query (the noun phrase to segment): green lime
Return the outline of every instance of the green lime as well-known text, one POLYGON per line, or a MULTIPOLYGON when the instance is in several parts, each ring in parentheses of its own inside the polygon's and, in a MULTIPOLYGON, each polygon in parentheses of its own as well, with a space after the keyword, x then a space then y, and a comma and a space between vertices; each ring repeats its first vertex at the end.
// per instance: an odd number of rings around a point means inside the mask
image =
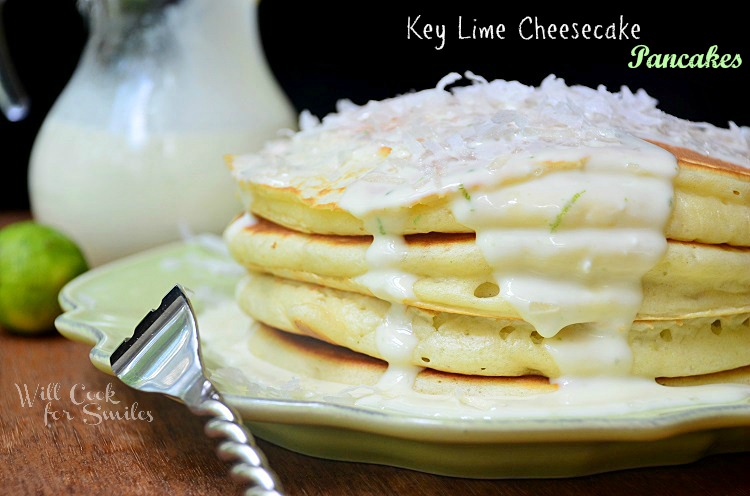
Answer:
POLYGON ((61 312, 57 296, 65 284, 88 269, 88 265, 79 247, 69 238, 53 228, 31 221, 23 221, 12 224, 0 229, 0 325, 11 331, 24 334, 39 334, 53 329, 55 319, 61 312))

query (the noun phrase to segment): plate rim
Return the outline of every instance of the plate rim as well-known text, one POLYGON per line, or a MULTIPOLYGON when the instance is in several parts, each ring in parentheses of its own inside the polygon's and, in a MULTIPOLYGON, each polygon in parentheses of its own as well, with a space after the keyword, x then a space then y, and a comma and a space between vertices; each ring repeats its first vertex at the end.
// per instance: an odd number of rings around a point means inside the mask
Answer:
MULTIPOLYGON (((657 441, 698 431, 738 428, 750 428, 750 398, 733 404, 692 406, 672 411, 664 409, 653 412, 643 412, 612 418, 594 418, 578 419, 571 417, 516 419, 515 423, 507 418, 490 420, 474 419, 442 419, 387 413, 362 407, 293 399, 276 399, 228 394, 223 396, 236 408, 248 423, 257 422, 336 427, 372 434, 389 436, 414 441, 436 441, 446 443, 476 443, 487 444, 520 443, 544 443, 566 441, 592 442, 609 441, 657 441)), ((65 338, 92 346, 88 356, 94 367, 113 376, 103 347, 112 337, 106 331, 79 318, 93 308, 75 296, 76 289, 109 274, 113 271, 127 270, 137 264, 160 260, 167 255, 184 254, 204 248, 188 239, 163 245, 96 267, 77 277, 64 286, 58 297, 63 312, 55 321, 56 328, 65 338)))

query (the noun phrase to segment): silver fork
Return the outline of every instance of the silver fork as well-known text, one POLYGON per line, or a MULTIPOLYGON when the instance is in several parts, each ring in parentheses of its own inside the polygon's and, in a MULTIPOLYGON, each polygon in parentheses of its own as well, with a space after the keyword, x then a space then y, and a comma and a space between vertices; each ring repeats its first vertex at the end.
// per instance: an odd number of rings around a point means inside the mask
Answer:
POLYGON ((266 458, 236 411, 224 401, 221 395, 205 376, 201 359, 198 326, 192 306, 181 286, 177 285, 165 296, 157 309, 150 311, 136 327, 133 336, 123 341, 110 357, 111 367, 116 376, 129 386, 141 391, 160 393, 181 401, 196 415, 213 417, 205 423, 205 432, 209 437, 223 439, 217 447, 218 458, 235 463, 229 473, 234 479, 247 484, 246 496, 283 496, 283 490, 277 475, 270 469, 266 458))

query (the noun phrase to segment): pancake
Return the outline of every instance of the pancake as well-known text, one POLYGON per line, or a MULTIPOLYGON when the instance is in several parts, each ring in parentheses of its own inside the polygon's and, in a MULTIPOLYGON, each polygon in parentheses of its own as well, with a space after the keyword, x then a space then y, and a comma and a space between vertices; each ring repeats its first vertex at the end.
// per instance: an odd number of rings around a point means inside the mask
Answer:
MULTIPOLYGON (((674 158, 678 172, 674 179, 673 210, 664 231, 669 239, 750 247, 750 142, 748 128, 721 129, 704 123, 687 122, 657 110, 655 101, 642 92, 631 93, 625 88, 614 95, 601 88, 567 87, 563 81, 550 76, 536 89, 513 82, 499 81, 456 88, 451 95, 440 87, 358 107, 346 106, 337 114, 327 116, 320 125, 305 128, 288 140, 272 143, 260 154, 229 157, 229 165, 243 195, 248 210, 281 225, 304 232, 345 235, 372 234, 354 198, 363 193, 369 200, 368 210, 383 210, 400 219, 387 227, 391 234, 471 232, 475 229, 456 218, 452 202, 468 194, 477 195, 545 174, 581 168, 599 152, 610 147, 628 163, 643 160, 658 161, 662 149, 674 158), (507 168, 509 159, 513 169, 504 174, 497 174, 497 161, 507 168), (660 150, 642 149, 643 139, 660 150), (621 132, 638 139, 634 143, 622 137, 621 132), (488 175, 475 173, 490 168, 488 175), (520 158, 525 167, 512 162, 520 158)), ((544 210, 533 220, 517 214, 512 219, 525 225, 547 224, 551 218, 544 210)), ((575 210, 565 220, 575 226, 575 210)))
MULTIPOLYGON (((262 361, 275 364, 297 376, 346 385, 375 387, 389 365, 384 361, 306 336, 284 332, 265 325, 259 325, 250 338, 249 346, 254 357, 262 361)), ((433 395, 449 395, 511 397, 521 397, 553 392, 559 387, 543 376, 488 376, 456 374, 424 369, 417 375, 413 388, 414 392, 433 395)), ((718 373, 685 377, 658 377, 658 382, 664 385, 678 387, 723 383, 750 384, 750 366, 718 373)))
MULTIPOLYGON (((683 148, 658 144, 676 155, 680 169, 675 179, 674 207, 665 231, 667 237, 674 240, 750 247, 750 170, 718 159, 701 156, 683 148)), ((248 209, 254 214, 299 232, 349 236, 368 235, 363 221, 339 206, 345 188, 326 192, 325 199, 309 195, 315 190, 304 185, 279 187, 273 184, 241 180, 239 184, 248 203, 248 209)), ((455 220, 450 208, 450 197, 438 197, 420 200, 403 214, 406 218, 397 234, 405 235, 431 232, 454 233, 469 233, 474 231, 455 220)), ((241 159, 229 165, 241 177, 241 159)), ((545 218, 536 218, 532 222, 544 224, 550 222, 545 218)), ((568 221, 575 222, 571 215, 568 221)))
MULTIPOLYGON (((543 338, 530 324, 519 319, 497 319, 431 311, 409 306, 405 311, 416 341, 402 364, 459 374, 486 376, 513 376, 538 375, 554 378, 561 376, 559 362, 565 354, 563 347, 591 330, 584 324, 569 325, 552 338, 543 338)), ((292 333, 309 336, 328 343, 336 344, 378 359, 385 360, 378 342, 378 328, 388 317, 393 305, 377 298, 258 273, 250 272, 238 289, 238 302, 244 311, 265 324, 292 333)), ((750 312, 718 317, 704 317, 679 320, 635 321, 625 333, 633 357, 626 373, 646 377, 672 377, 701 375, 744 366, 750 363, 750 312)), ((589 363, 578 368, 585 373, 588 366, 597 362, 596 353, 607 353, 590 347, 586 356, 589 363)))
POLYGON ((257 154, 229 157, 228 161, 246 210, 224 233, 232 255, 248 270, 248 278, 238 288, 238 304, 254 319, 289 333, 304 334, 389 363, 388 374, 414 382, 422 369, 471 376, 501 377, 537 375, 555 379, 572 376, 701 376, 750 365, 750 324, 750 129, 731 124, 728 129, 685 121, 661 112, 646 93, 569 86, 551 75, 538 88, 501 80, 489 82, 467 72, 470 85, 445 89, 461 77, 449 74, 437 87, 359 106, 347 102, 321 121, 303 115, 299 132, 272 142, 257 154))
MULTIPOLYGON (((750 250, 723 245, 709 245, 671 241, 665 255, 643 278, 643 300, 638 313, 638 320, 669 320, 750 312, 750 250)), ((248 223, 246 218, 240 218, 226 232, 226 242, 232 256, 244 266, 255 271, 263 271, 286 278, 303 281, 373 296, 369 288, 357 280, 368 272, 367 251, 372 243, 372 236, 342 236, 310 234, 293 231, 262 219, 248 223)), ((520 318, 518 312, 499 296, 499 289, 493 281, 492 269, 483 257, 472 234, 452 234, 430 233, 406 236, 407 251, 398 268, 405 273, 417 276, 413 287, 416 299, 403 302, 420 308, 479 316, 520 318)), ((626 264, 609 270, 629 271, 626 264)), ((610 262, 605 259, 592 262, 605 265, 610 262)))
MULTIPOLYGON (((261 324, 252 335, 250 345, 254 357, 267 362, 277 364, 290 372, 303 377, 355 386, 368 386, 373 387, 380 381, 388 366, 387 362, 306 336, 284 332, 261 324)), ((413 388, 414 392, 434 395, 445 394, 454 394, 460 390, 462 394, 469 395, 527 396, 555 391, 558 387, 541 376, 507 377, 471 376, 441 372, 431 369, 424 369, 417 375, 413 388)))

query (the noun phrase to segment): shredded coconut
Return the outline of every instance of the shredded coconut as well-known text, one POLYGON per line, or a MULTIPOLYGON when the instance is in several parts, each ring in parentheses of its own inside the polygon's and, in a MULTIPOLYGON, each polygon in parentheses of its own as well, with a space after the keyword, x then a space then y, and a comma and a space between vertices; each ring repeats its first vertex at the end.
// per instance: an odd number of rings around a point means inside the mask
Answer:
POLYGON ((658 109, 656 100, 642 90, 633 92, 625 86, 615 94, 603 87, 568 86, 563 79, 550 75, 537 88, 515 81, 495 80, 490 82, 468 71, 464 77, 472 84, 447 87, 461 80, 460 74, 450 73, 441 79, 436 87, 362 105, 341 100, 336 111, 319 120, 304 111, 300 119, 300 133, 268 143, 259 154, 236 157, 234 171, 237 179, 271 184, 277 187, 292 186, 333 190, 346 186, 358 176, 369 182, 382 181, 382 194, 395 182, 407 183, 424 195, 438 192, 456 182, 457 172, 466 168, 496 168, 517 154, 531 155, 543 148, 567 148, 607 146, 631 138, 650 139, 691 149, 704 155, 725 160, 750 169, 750 129, 730 122, 728 128, 719 128, 711 124, 692 122, 672 116, 658 109), (385 157, 380 151, 385 147, 391 151, 385 157))

